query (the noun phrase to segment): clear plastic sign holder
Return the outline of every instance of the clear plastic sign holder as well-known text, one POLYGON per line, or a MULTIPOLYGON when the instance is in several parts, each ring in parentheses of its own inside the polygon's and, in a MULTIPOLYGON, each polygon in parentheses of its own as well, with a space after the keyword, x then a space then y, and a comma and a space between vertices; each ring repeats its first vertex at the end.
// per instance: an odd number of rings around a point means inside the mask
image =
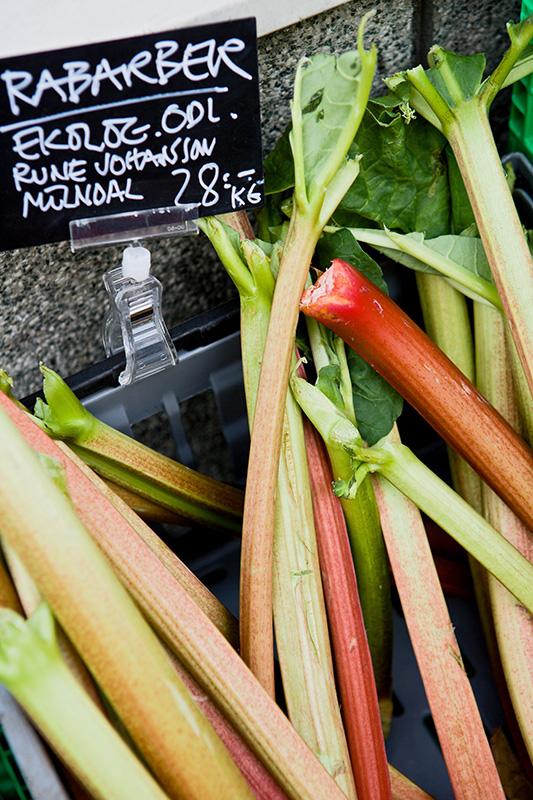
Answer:
POLYGON ((110 269, 104 275, 104 284, 111 304, 104 320, 102 335, 107 356, 124 351, 127 365, 119 376, 119 385, 128 385, 175 365, 179 359, 163 318, 162 309, 162 283, 151 274, 151 252, 140 243, 153 238, 195 235, 199 232, 194 220, 198 213, 197 205, 190 205, 137 211, 71 221, 69 226, 72 251, 111 245, 126 244, 121 264, 110 269))

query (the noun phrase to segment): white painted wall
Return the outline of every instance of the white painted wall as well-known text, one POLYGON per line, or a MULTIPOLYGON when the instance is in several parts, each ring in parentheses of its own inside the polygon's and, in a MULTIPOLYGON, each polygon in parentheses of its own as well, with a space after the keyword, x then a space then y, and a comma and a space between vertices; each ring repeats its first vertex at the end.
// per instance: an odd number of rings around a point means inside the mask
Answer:
POLYGON ((211 21, 219 21, 253 16, 257 17, 258 33, 261 36, 341 4, 344 0, 0 0, 0 57, 61 48, 173 29, 211 21))

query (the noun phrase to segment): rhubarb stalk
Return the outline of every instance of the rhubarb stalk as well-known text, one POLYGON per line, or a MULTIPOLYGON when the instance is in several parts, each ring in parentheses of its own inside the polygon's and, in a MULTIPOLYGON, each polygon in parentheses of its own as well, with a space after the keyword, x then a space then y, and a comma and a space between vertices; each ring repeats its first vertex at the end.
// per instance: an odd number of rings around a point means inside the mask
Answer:
MULTIPOLYGON (((5 452, 0 464, 0 532, 10 546, 14 548, 70 638, 163 786, 172 795, 183 797, 249 797, 248 788, 212 728, 198 711, 177 675, 164 651, 138 609, 113 572, 108 562, 76 515, 71 503, 47 472, 3 410, 0 414, 0 433, 5 452)), ((12 408, 24 418, 24 412, 12 408)))
POLYGON ((344 261, 335 260, 332 266, 303 297, 301 310, 329 327, 364 358, 411 403, 459 454, 463 456, 526 524, 533 526, 533 512, 530 489, 533 477, 533 459, 527 446, 498 413, 491 407, 470 382, 389 297, 344 261))
POLYGON ((36 424, 38 420, 28 414, 26 408, 17 402, 14 396, 0 393, 0 405, 12 418, 34 449, 49 456, 60 465, 66 475, 69 493, 79 517, 91 532, 95 532, 116 549, 117 560, 114 566, 122 581, 129 587, 132 582, 137 590, 145 593, 146 602, 150 602, 150 586, 165 586, 177 580, 204 612, 234 646, 238 648, 238 625, 236 620, 208 589, 185 565, 138 515, 66 445, 49 439, 36 424), (134 564, 146 578, 139 584, 130 579, 134 564), (87 492, 91 498, 87 501, 87 492))
POLYGON ((373 676, 372 663, 357 588, 356 578, 344 518, 338 501, 331 492, 331 471, 319 437, 308 423, 305 427, 306 445, 313 492, 313 504, 320 561, 345 725, 356 785, 358 800, 376 800, 392 797, 375 682, 373 676))
MULTIPOLYGON (((467 305, 464 296, 457 290, 450 286, 438 276, 416 273, 416 279, 423 315, 426 333, 464 375, 473 383, 475 375, 474 364, 474 346, 467 305)), ((448 456, 454 489, 480 514, 482 509, 481 490, 481 481, 471 466, 448 446, 448 456)))
POLYGON ((533 16, 517 24, 508 23, 510 46, 495 70, 486 80, 482 81, 485 64, 483 55, 461 57, 434 45, 428 55, 430 69, 427 73, 419 66, 389 80, 389 87, 408 98, 411 105, 446 136, 454 152, 470 201, 480 235, 530 389, 533 394, 533 318, 531 314, 533 303, 533 263, 504 173, 488 120, 490 105, 517 61, 529 44, 533 33, 533 16))
POLYGON ((276 487, 288 380, 293 354, 299 299, 304 287, 315 246, 322 229, 358 173, 357 162, 345 159, 362 117, 369 95, 376 62, 376 48, 365 51, 363 43, 364 19, 359 29, 358 50, 338 56, 319 55, 300 63, 296 73, 292 114, 291 144, 295 169, 294 207, 279 269, 262 365, 251 443, 243 521, 243 539, 241 561, 241 644, 243 657, 268 691, 273 692, 273 648, 271 587, 267 583, 272 572, 272 558, 276 487), (256 571, 263 578, 259 582, 255 578, 256 571))
POLYGON ((27 622, 12 610, 0 610, 0 679, 23 707, 57 753, 95 798, 103 800, 165 800, 166 795, 81 688, 62 659, 55 638, 53 618, 47 605, 42 603, 27 622))
POLYGON ((435 568, 422 521, 416 506, 393 487, 387 480, 378 475, 374 482, 387 549, 410 637, 421 673, 428 700, 456 799, 468 800, 504 797, 480 716, 464 667, 435 568))
MULTIPOLYGON (((514 710, 529 756, 533 760, 533 673, 531 667, 533 663, 533 619, 524 608, 517 604, 512 596, 500 583, 489 576, 488 586, 500 656, 514 710)), ((517 427, 519 423, 518 411, 515 403, 512 379, 509 368, 505 340, 504 323, 492 309, 476 304, 474 311, 475 326, 477 379, 478 387, 513 426, 517 427)), ((501 500, 488 487, 483 486, 483 498, 486 518, 529 560, 533 562, 533 542, 530 532, 501 500)))

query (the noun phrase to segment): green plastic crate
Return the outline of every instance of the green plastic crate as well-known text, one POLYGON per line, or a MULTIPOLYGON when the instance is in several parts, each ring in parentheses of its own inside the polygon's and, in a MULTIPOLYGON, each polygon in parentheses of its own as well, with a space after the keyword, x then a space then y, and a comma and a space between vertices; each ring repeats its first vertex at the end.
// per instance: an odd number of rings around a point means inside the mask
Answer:
POLYGON ((25 785, 1 728, 0 729, 0 800, 31 800, 31 796, 28 791, 25 785))
MULTIPOLYGON (((509 150, 518 151, 525 153, 529 159, 533 161, 533 75, 528 77, 516 83, 513 89, 509 125, 509 150)), ((522 0, 521 20, 533 13, 533 0, 522 0)))

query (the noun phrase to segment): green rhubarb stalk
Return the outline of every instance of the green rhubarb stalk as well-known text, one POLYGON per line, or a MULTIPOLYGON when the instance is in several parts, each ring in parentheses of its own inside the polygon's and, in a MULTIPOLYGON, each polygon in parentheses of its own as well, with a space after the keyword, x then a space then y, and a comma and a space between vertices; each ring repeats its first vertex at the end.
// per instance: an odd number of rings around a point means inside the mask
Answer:
MULTIPOLYGON (((385 482, 375 483, 385 539, 393 571, 435 722, 456 796, 466 799, 503 796, 477 708, 461 659, 419 513, 413 504, 385 482), (482 775, 478 777, 479 764, 483 764, 482 775)), ((366 448, 356 428, 339 409, 315 387, 294 375, 290 385, 298 402, 325 441, 335 440, 347 450, 368 453, 394 444, 394 433, 383 439, 378 447, 366 448)), ((368 473, 364 461, 352 463, 351 480, 334 482, 335 492, 341 496, 353 496, 368 473)))
POLYGON ((523 429, 524 436, 531 446, 533 446, 533 406, 526 377, 518 356, 508 325, 505 325, 505 334, 508 356, 510 360, 516 399, 523 429))
POLYGON ((193 522, 239 532, 242 509, 242 493, 238 490, 194 471, 132 439, 95 418, 82 404, 62 379, 51 369, 41 366, 46 403, 37 400, 35 413, 52 436, 67 441, 73 450, 93 469, 103 477, 193 522))
POLYGON ((14 415, 21 425, 30 425, 52 445, 52 441, 20 410, 1 394, 2 405, 11 405, 10 415, 0 412, 0 436, 4 450, 0 465, 0 534, 14 548, 73 643, 161 784, 169 794, 185 798, 204 797, 250 797, 248 787, 213 730, 200 713, 173 669, 165 652, 126 590, 115 576, 107 559, 76 515, 70 501, 46 470, 9 417, 14 415))
MULTIPOLYGON (((463 295, 437 276, 416 273, 416 280, 423 314, 425 330, 431 338, 470 381, 474 382, 474 351, 473 340, 467 305, 463 295)), ((479 514, 482 510, 481 491, 481 481, 471 466, 448 446, 448 455, 454 488, 479 514)))
POLYGON ((105 481, 112 492, 119 496, 141 519, 151 523, 166 524, 182 526, 186 526, 188 523, 185 517, 182 517, 147 498, 141 496, 110 481, 105 481))
POLYGON ((43 602, 27 621, 15 612, 5 609, 0 609, 0 681, 16 698, 65 764, 69 767, 94 797, 103 800, 164 800, 166 795, 79 685, 63 660, 56 642, 53 617, 47 605, 43 602))
MULTIPOLYGON (((517 604, 512 595, 497 581, 489 575, 488 586, 500 656, 514 710, 528 754, 533 760, 533 673, 531 667, 533 660, 533 626, 531 617, 524 608, 517 604)), ((477 383, 479 389, 515 429, 519 424, 519 416, 514 398, 513 383, 508 361, 505 340, 504 324, 498 314, 489 308, 476 305, 474 311, 475 326, 477 383)), ((497 496, 485 485, 483 489, 485 516, 526 558, 533 562, 533 541, 527 528, 497 496)))
MULTIPOLYGON (((392 612, 388 563, 375 499, 370 477, 366 477, 354 499, 340 499, 347 526, 357 578, 358 589, 372 661, 384 727, 388 732, 392 711, 391 686, 392 630, 392 612)), ((339 393, 342 400, 341 409, 350 421, 356 423, 352 388, 344 343, 313 319, 305 318, 316 372, 320 376, 322 369, 334 366, 339 368, 339 393)), ((337 479, 349 479, 352 465, 350 457, 342 445, 338 445, 334 437, 324 440, 333 472, 337 479)))
POLYGON ((514 64, 529 45, 533 32, 533 16, 517 24, 508 23, 510 46, 495 70, 486 80, 482 81, 485 64, 484 55, 461 57, 435 46, 428 53, 430 69, 427 73, 419 66, 389 80, 389 88, 408 98, 411 105, 444 133, 451 145, 461 172, 496 285, 498 289, 530 390, 533 394, 533 317, 530 312, 533 305, 533 263, 501 164, 488 120, 488 111, 495 96, 508 76, 514 64))
POLYGON ((292 111, 291 144, 295 169, 295 182, 293 212, 281 259, 262 364, 251 443, 243 521, 243 541, 241 561, 241 644, 243 657, 270 692, 273 686, 273 650, 271 593, 254 578, 257 570, 266 582, 271 574, 275 512, 275 495, 289 373, 293 354, 299 302, 306 280, 315 245, 326 222, 357 175, 358 163, 346 157, 364 112, 369 95, 376 62, 376 48, 365 51, 363 43, 365 17, 359 29, 358 50, 338 56, 318 55, 300 62, 296 73, 292 111))
MULTIPOLYGON (((287 396, 282 445, 277 484, 273 563, 273 609, 277 648, 289 718, 310 749, 315 753, 347 797, 356 797, 348 750, 337 699, 320 572, 301 413, 293 398, 287 396)), ((269 257, 256 242, 248 241, 238 242, 234 234, 218 220, 206 218, 198 223, 210 239, 227 271, 239 290, 241 309, 241 339, 243 371, 249 420, 253 421, 262 355, 268 328, 274 283, 269 257)))
MULTIPOLYGON (((471 382, 475 382, 474 345, 468 309, 463 294, 451 287, 440 277, 416 272, 416 278, 426 331, 430 337, 471 382)), ((469 556, 469 563, 480 617, 493 671, 498 675, 501 671, 487 585, 487 573, 475 559, 469 556)), ((482 514, 482 482, 477 474, 468 463, 457 454, 453 448, 447 447, 453 487, 478 513, 482 514)))

